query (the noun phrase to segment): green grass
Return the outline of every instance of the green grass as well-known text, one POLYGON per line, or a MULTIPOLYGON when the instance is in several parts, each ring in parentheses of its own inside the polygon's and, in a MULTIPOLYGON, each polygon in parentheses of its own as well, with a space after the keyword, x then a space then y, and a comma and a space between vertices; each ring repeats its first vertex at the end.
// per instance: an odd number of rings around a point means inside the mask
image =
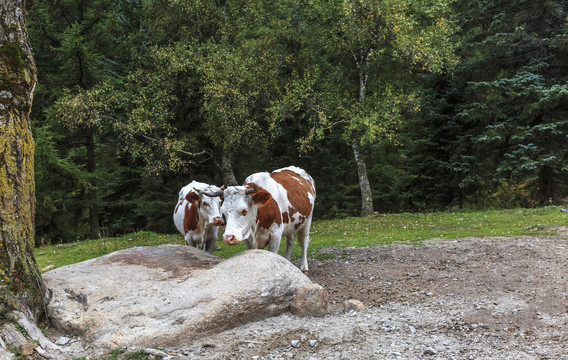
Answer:
POLYGON ((49 265, 54 265, 58 267, 79 262, 104 255, 112 252, 136 246, 156 246, 164 244, 180 244, 185 243, 181 235, 165 235, 148 232, 136 232, 119 237, 109 238, 103 238, 95 240, 86 240, 63 244, 51 245, 43 246, 36 249, 35 253, 38 266, 41 269, 49 265))
MULTIPOLYGON (((555 235, 554 227, 568 225, 568 213, 563 213, 556 207, 532 209, 494 210, 479 212, 448 212, 389 214, 370 217, 314 221, 311 229, 309 257, 324 259, 332 257, 325 249, 347 247, 359 247, 391 244, 395 242, 405 242, 419 244, 424 240, 435 238, 451 239, 460 237, 483 236, 555 235)), ((44 246, 36 249, 36 260, 40 269, 52 264, 58 267, 86 260, 119 250, 136 246, 155 246, 163 244, 185 244, 181 234, 162 235, 150 232, 137 232, 120 237, 81 241, 67 244, 44 246)), ((221 248, 213 254, 227 258, 247 248, 243 245, 228 246, 219 240, 216 245, 221 248)), ((294 246, 292 258, 299 258, 301 254, 300 246, 294 246)), ((281 242, 280 254, 284 253, 285 241, 281 242)))

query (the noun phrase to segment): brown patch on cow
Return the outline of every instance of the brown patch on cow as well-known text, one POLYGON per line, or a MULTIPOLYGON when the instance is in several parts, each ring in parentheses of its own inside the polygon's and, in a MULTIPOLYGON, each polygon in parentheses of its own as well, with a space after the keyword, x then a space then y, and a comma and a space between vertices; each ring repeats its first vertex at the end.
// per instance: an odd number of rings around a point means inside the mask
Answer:
POLYGON ((176 207, 175 212, 173 213, 177 213, 180 206, 182 205, 183 201, 184 200, 181 200, 176 207))
POLYGON ((200 199, 198 195, 197 194, 190 191, 191 192, 188 192, 186 196, 186 200, 192 203, 199 203, 200 199))
POLYGON ((282 170, 284 171, 274 172, 269 175, 285 189, 286 189, 289 201, 292 206, 289 210, 291 217, 296 211, 305 217, 310 215, 313 209, 313 207, 308 196, 308 193, 313 194, 315 193, 315 189, 310 182, 295 172, 290 170, 282 170))
POLYGON ((199 207, 199 196, 193 192, 189 192, 186 196, 187 204, 186 202, 186 207, 184 215, 183 224, 184 234, 191 230, 194 231, 198 228, 199 220, 198 205, 199 207))
POLYGON ((263 189, 259 188, 259 191, 255 193, 251 196, 254 203, 259 204, 263 204, 272 199, 272 197, 270 193, 263 189))
POLYGON ((282 223, 282 215, 279 206, 269 192, 259 187, 257 192, 252 195, 252 200, 257 204, 261 204, 257 211, 257 215, 256 220, 259 226, 268 230, 274 222, 279 225, 282 223))
POLYGON ((293 226, 297 229, 302 226, 312 211, 313 207, 307 194, 315 194, 315 187, 305 178, 293 171, 289 170, 284 170, 277 172, 271 173, 270 176, 287 190, 288 195, 288 199, 291 205, 285 214, 286 218, 290 218, 290 222, 295 222, 295 215, 298 214, 298 222, 293 226))
POLYGON ((186 233, 191 230, 192 231, 196 230, 198 226, 199 220, 199 216, 196 204, 187 203, 184 215, 183 223, 184 233, 186 233))
POLYGON ((296 225, 295 223, 295 229, 297 229, 302 225, 303 225, 305 221, 307 218, 305 216, 299 215, 299 221, 296 225))
POLYGON ((285 212, 282 214, 283 218, 283 222, 287 224, 287 222, 288 224, 290 220, 289 217, 288 212, 285 212))

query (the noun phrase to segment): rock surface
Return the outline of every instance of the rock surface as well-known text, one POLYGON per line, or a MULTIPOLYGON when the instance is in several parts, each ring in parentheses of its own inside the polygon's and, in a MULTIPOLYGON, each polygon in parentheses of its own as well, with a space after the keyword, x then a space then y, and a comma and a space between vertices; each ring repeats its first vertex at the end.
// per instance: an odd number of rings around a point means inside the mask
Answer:
POLYGON ((53 270, 43 275, 45 284, 52 294, 48 309, 52 324, 63 334, 73 337, 81 336, 84 346, 98 353, 121 347, 130 346, 152 347, 175 346, 191 342, 203 336, 276 315, 286 311, 298 288, 312 282, 298 268, 279 255, 260 250, 251 250, 240 253, 227 260, 211 255, 191 247, 176 245, 165 245, 157 247, 138 247, 120 251, 95 259, 53 270))
POLYGON ((290 311, 297 316, 307 316, 322 317, 326 315, 328 311, 328 306, 329 298, 327 290, 320 285, 311 283, 313 284, 307 284, 298 289, 295 296, 290 305, 290 311))
POLYGON ((0 348, 0 360, 9 360, 13 359, 14 354, 10 353, 3 348, 0 348))

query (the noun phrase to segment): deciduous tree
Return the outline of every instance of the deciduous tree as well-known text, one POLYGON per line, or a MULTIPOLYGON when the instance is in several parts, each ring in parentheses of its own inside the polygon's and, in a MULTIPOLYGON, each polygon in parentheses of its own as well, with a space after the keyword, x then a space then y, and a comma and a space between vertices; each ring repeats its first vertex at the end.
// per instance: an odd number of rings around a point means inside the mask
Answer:
MULTIPOLYGON (((307 71, 296 68, 299 74, 317 73, 316 81, 302 83, 304 89, 315 89, 318 99, 318 112, 325 113, 324 117, 312 111, 320 121, 313 121, 315 127, 329 127, 333 124, 342 123, 345 141, 351 145, 357 165, 362 200, 361 215, 369 215, 373 213, 372 187, 368 178, 363 146, 393 138, 402 120, 402 112, 416 107, 417 73, 443 70, 455 64, 454 47, 451 37, 456 28, 450 17, 452 1, 446 0, 412 1, 408 0, 337 0, 333 1, 311 2, 308 6, 299 7, 296 26, 304 39, 303 44, 312 56, 307 59, 318 59, 306 66, 307 71)), ((299 98, 301 102, 313 101, 313 92, 305 92, 305 98, 299 98)), ((311 134, 322 134, 311 130, 311 134)))

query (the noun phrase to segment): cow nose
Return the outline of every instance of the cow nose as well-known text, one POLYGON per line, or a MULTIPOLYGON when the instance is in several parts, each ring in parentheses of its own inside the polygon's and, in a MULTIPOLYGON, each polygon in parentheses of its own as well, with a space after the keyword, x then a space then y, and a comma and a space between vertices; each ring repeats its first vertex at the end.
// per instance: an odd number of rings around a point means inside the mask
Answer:
POLYGON ((228 236, 224 236, 223 239, 224 243, 228 245, 233 245, 237 242, 234 241, 236 240, 234 235, 226 235, 228 236))
POLYGON ((215 217, 213 220, 213 224, 216 225, 222 225, 223 223, 223 219, 220 217, 215 217))

